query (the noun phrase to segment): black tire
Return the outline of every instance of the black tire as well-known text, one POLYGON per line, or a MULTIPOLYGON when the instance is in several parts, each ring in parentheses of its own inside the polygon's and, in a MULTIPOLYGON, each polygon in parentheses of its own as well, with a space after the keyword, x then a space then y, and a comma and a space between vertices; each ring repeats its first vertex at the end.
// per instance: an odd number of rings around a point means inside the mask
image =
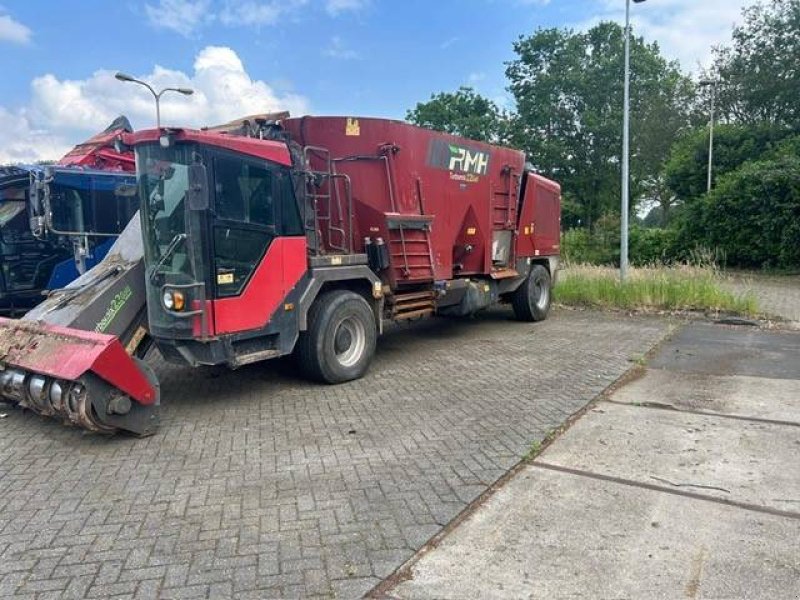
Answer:
POLYGON ((546 268, 538 264, 533 266, 528 276, 512 296, 512 305, 515 316, 518 320, 530 322, 545 320, 551 307, 551 277, 546 268))
POLYGON ((319 296, 312 305, 308 315, 308 330, 301 333, 297 346, 297 358, 301 369, 308 378, 331 384, 358 379, 366 373, 374 356, 377 334, 375 319, 371 307, 362 296, 347 290, 335 290, 319 296))

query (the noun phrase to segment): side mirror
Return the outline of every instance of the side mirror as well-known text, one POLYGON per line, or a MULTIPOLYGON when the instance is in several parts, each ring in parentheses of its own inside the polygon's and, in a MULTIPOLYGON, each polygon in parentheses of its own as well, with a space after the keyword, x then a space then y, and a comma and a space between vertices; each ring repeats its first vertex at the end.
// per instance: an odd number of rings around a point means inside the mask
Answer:
POLYGON ((188 181, 187 202, 189 210, 196 211, 200 211, 208 209, 209 205, 209 199, 207 175, 206 167, 201 164, 193 164, 188 166, 188 181))

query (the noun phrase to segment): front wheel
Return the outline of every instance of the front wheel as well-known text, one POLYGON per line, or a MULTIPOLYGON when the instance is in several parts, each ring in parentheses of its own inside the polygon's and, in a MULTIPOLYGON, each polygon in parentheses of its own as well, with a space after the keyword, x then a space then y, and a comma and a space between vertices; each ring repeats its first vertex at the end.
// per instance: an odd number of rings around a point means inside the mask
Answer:
POLYGON ((551 277, 546 268, 538 264, 533 266, 528 276, 512 296, 512 305, 515 316, 518 320, 531 322, 544 320, 548 315, 551 303, 551 277))
POLYGON ((298 343, 297 354, 302 369, 309 378, 327 383, 339 383, 359 378, 365 374, 374 356, 377 334, 376 324, 371 307, 362 296, 347 290, 336 290, 324 294, 315 300, 308 314, 308 331, 301 333, 298 343))

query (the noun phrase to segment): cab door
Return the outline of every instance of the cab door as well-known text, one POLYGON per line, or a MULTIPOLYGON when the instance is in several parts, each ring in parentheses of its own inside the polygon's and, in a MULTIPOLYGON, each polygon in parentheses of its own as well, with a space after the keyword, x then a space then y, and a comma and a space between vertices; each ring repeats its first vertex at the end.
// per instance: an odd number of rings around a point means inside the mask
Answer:
POLYGON ((213 158, 214 201, 211 223, 211 267, 214 293, 213 297, 214 331, 218 335, 258 331, 266 327, 275 311, 282 305, 287 294, 305 272, 307 267, 305 236, 294 195, 290 171, 287 167, 254 158, 220 153, 213 158))
POLYGON ((240 295, 243 291, 270 244, 277 235, 276 218, 275 186, 276 170, 263 161, 223 155, 214 157, 214 213, 212 239, 213 255, 212 268, 215 293, 215 298, 225 298, 240 295))

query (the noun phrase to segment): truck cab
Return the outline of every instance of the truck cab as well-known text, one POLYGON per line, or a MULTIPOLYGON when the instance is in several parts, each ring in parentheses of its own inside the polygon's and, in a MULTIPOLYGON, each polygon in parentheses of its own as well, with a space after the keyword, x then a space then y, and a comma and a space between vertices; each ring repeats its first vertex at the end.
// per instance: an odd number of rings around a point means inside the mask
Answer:
POLYGON ((119 196, 117 192, 120 188, 134 189, 135 179, 132 173, 99 171, 73 167, 36 165, 5 168, 0 173, 0 309, 7 313, 23 312, 39 303, 47 291, 63 287, 103 259, 114 240, 137 210, 139 200, 133 195, 119 196))
POLYGON ((177 130, 164 132, 147 131, 125 138, 135 149, 140 198, 150 333, 166 359, 193 365, 227 364, 233 367, 291 353, 308 328, 307 316, 325 282, 343 281, 342 294, 353 284, 367 290, 369 297, 350 292, 357 314, 370 322, 338 323, 338 355, 345 355, 353 343, 359 349, 357 360, 344 360, 340 374, 321 377, 335 380, 352 378, 367 367, 369 350, 374 344, 376 325, 372 289, 380 289, 378 277, 366 266, 366 255, 344 257, 348 269, 326 272, 326 259, 314 263, 308 240, 315 235, 304 226, 308 219, 304 183, 309 173, 294 159, 285 141, 238 138, 214 132, 177 130))

